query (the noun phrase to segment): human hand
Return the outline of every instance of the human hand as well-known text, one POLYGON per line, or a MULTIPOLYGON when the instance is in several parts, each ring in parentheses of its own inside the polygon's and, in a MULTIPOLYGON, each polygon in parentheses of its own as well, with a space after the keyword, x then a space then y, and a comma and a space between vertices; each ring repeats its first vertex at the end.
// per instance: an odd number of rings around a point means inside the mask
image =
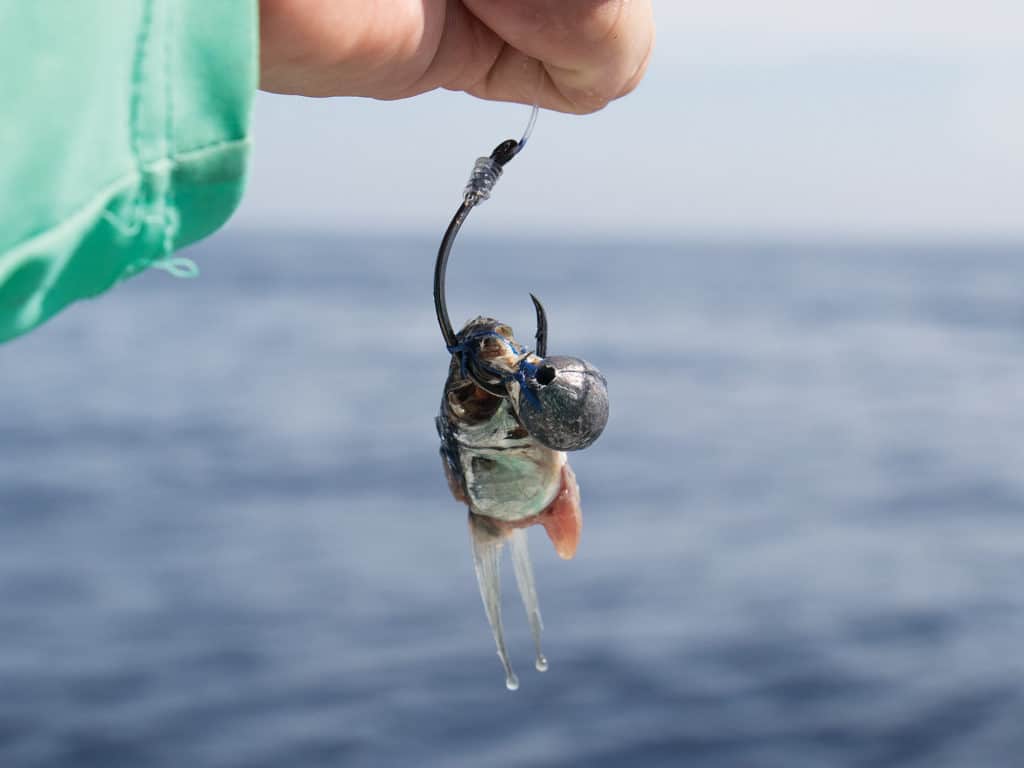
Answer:
POLYGON ((439 88, 465 91, 480 98, 534 104, 561 112, 588 113, 633 90, 643 75, 653 46, 654 30, 650 0, 260 0, 261 88, 268 91, 316 96, 362 96, 395 100, 439 88))

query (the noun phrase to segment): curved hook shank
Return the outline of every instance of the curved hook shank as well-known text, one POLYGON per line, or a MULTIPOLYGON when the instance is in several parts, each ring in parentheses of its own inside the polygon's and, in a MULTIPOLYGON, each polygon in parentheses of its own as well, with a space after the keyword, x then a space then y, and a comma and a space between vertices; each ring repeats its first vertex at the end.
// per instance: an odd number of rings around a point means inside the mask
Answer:
POLYGON ((446 344, 449 348, 457 345, 457 338, 447 310, 445 286, 447 264, 454 241, 461 227, 473 206, 468 202, 463 202, 451 221, 446 231, 439 249, 434 274, 434 297, 436 313, 440 328, 446 344))

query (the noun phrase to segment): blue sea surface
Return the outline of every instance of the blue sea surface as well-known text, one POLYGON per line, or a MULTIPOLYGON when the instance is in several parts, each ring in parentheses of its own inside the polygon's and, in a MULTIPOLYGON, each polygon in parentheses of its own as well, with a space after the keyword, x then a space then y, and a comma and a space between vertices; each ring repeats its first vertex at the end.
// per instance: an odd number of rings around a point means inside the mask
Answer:
POLYGON ((154 270, 0 348, 0 767, 480 766, 1011 766, 1024 756, 1024 255, 1013 247, 511 241, 466 238, 453 254, 449 294, 455 324, 482 312, 532 338, 532 290, 549 308, 551 352, 585 356, 608 376, 613 416, 600 442, 571 458, 582 488, 585 527, 576 560, 561 562, 538 528, 530 532, 551 671, 535 673, 526 621, 507 567, 505 625, 522 688, 507 692, 474 580, 464 509, 447 494, 433 423, 448 362, 430 299, 435 241, 228 231, 191 250, 203 277, 182 282, 154 270))

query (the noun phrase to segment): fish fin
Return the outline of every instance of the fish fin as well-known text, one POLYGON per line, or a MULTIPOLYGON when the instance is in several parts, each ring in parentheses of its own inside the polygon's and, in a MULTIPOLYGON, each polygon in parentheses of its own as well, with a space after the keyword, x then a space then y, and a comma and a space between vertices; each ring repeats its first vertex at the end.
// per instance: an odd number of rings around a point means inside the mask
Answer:
POLYGON ((504 536, 498 533, 482 519, 470 512, 469 520, 476 576, 485 611, 495 640, 498 655, 504 668, 506 677, 506 687, 510 690, 517 690, 519 683, 511 665, 505 643, 501 615, 500 592, 500 565, 504 536))
POLYGON ((547 671, 548 662, 542 651, 541 636, 543 625, 535 585, 533 571, 528 549, 526 528, 513 529, 509 537, 509 541, 516 580, 520 594, 527 616, 534 642, 536 653, 535 666, 538 671, 547 671))
POLYGON ((542 524, 558 555, 563 559, 572 559, 577 550, 582 524, 579 489, 574 473, 569 464, 565 463, 562 468, 561 486, 555 498, 539 516, 538 522, 542 524))

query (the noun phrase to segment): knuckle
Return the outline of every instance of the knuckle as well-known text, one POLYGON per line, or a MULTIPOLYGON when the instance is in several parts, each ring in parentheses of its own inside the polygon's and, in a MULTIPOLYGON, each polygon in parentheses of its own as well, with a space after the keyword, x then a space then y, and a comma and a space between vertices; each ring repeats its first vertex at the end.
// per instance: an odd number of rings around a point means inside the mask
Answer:
POLYGON ((585 21, 586 38, 595 43, 605 43, 613 41, 618 37, 628 10, 629 0, 593 0, 585 21))

